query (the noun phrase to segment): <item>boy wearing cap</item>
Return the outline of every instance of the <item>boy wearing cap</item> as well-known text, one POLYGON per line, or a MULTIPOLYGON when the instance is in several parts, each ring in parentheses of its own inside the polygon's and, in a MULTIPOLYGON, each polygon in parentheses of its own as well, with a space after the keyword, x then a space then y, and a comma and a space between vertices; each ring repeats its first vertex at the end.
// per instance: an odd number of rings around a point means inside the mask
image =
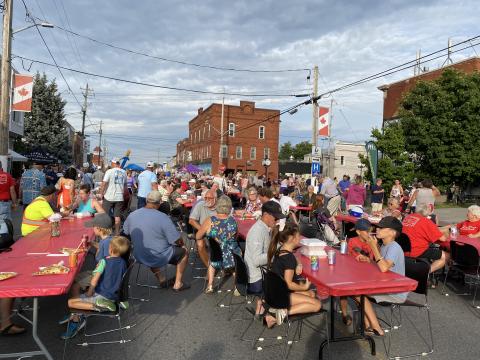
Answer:
POLYGON ((137 209, 143 208, 146 204, 146 198, 149 192, 153 191, 158 189, 157 181, 157 177, 153 171, 154 167, 154 163, 150 161, 146 163, 146 168, 138 177, 138 191, 137 198, 138 200, 137 205, 137 209))
POLYGON ((55 213, 50 206, 50 202, 53 200, 56 189, 54 185, 49 185, 51 186, 46 186, 41 189, 40 196, 36 197, 25 209, 22 222, 21 228, 22 236, 25 236, 38 229, 42 224, 48 223, 48 218, 55 213))
POLYGON ((119 160, 115 158, 111 160, 112 168, 106 171, 103 180, 100 191, 100 196, 103 197, 103 201, 102 205, 106 214, 110 214, 110 211, 113 207, 113 215, 115 219, 115 235, 120 233, 121 214, 124 198, 124 193, 127 187, 127 179, 126 172, 120 168, 119 160))
MULTIPOLYGON (((375 262, 381 272, 392 271, 401 275, 405 276, 405 263, 403 250, 395 240, 402 232, 402 223, 394 217, 389 216, 384 218, 378 223, 376 237, 370 235, 367 241, 373 253, 375 262), (379 250, 378 245, 377 238, 382 240, 383 243, 379 250)), ((375 312, 369 299, 365 298, 365 323, 366 331, 379 336, 383 336, 384 332, 379 323, 375 312)), ((382 294, 371 296, 374 301, 378 303, 382 302, 399 303, 403 303, 407 299, 408 293, 404 293, 382 294)), ((356 301, 360 301, 359 296, 356 301)))

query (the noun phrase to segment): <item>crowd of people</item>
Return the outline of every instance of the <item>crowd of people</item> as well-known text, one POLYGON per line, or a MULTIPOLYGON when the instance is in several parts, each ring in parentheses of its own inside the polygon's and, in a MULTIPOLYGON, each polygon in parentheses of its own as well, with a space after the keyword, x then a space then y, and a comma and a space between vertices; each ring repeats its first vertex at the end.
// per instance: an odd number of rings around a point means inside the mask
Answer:
MULTIPOLYGON (((168 176, 156 170, 153 162, 148 162, 144 171, 136 173, 122 169, 118 159, 113 159, 107 170, 93 169, 87 164, 80 170, 69 168, 55 177, 36 163, 22 175, 18 195, 13 181, 0 170, 0 176, 7 178, 0 190, 4 219, 11 218, 10 210, 20 198, 24 208, 21 232, 24 237, 39 228, 56 212, 68 217, 74 212, 96 215, 89 223, 98 239, 92 244, 96 254, 94 270, 79 273, 71 290, 68 306, 75 309, 94 310, 112 310, 118 295, 118 288, 130 257, 150 270, 162 287, 170 287, 177 293, 191 288, 184 278, 190 253, 185 243, 189 236, 195 243, 198 257, 206 269, 206 295, 214 292, 214 277, 216 272, 232 273, 235 266, 234 256, 243 257, 248 271, 248 291, 252 294, 261 294, 263 290, 261 267, 265 267, 282 278, 289 289, 291 307, 287 309, 267 309, 260 299, 256 305, 255 316, 270 328, 281 323, 285 315, 318 312, 322 305, 309 280, 301 278, 302 268, 294 255, 294 250, 299 246, 305 223, 310 224, 313 218, 320 225, 322 236, 332 244, 337 243, 340 229, 335 216, 341 212, 364 206, 369 192, 373 215, 382 218, 376 225, 363 217, 355 223, 355 236, 348 241, 348 253, 360 262, 373 262, 381 272, 391 271, 405 275, 405 256, 425 259, 430 262, 432 274, 449 263, 448 250, 440 245, 448 240, 451 226, 439 227, 434 211, 438 190, 428 178, 408 193, 397 179, 387 197, 382 180, 378 179, 367 189, 360 175, 352 183, 346 174, 341 181, 320 176, 316 180, 285 177, 279 181, 238 173, 209 175, 181 173, 168 176), (242 245, 238 237, 238 222, 248 217, 256 220, 242 245), (166 265, 175 266, 175 277, 172 282, 167 276, 166 265), (213 246, 220 248, 222 258, 211 260, 213 246), (407 236, 408 246, 398 240, 407 236), (307 208, 302 214, 298 206, 307 208)), ((365 325, 368 332, 380 336, 385 335, 375 314, 372 301, 404 302, 408 294, 380 294, 365 302, 365 325)), ((480 239, 480 207, 475 205, 468 209, 467 220, 455 225, 461 234, 480 239)), ((0 333, 22 334, 26 329, 10 321, 13 299, 1 299, 0 333)), ((63 338, 72 338, 85 324, 85 318, 67 315, 59 323, 69 323, 63 338)), ((343 322, 351 324, 347 298, 340 300, 343 322)))

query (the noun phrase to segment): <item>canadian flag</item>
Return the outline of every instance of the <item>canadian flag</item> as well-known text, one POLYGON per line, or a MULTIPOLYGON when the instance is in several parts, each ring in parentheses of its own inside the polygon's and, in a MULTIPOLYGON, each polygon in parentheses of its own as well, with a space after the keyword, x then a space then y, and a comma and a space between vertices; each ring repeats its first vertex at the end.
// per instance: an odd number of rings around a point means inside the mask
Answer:
POLYGON ((12 106, 12 111, 29 112, 31 111, 32 103, 33 81, 33 76, 30 75, 14 74, 14 90, 12 106))
POLYGON ((330 133, 330 126, 329 128, 330 120, 330 109, 327 107, 319 107, 319 136, 326 136, 328 137, 330 133))

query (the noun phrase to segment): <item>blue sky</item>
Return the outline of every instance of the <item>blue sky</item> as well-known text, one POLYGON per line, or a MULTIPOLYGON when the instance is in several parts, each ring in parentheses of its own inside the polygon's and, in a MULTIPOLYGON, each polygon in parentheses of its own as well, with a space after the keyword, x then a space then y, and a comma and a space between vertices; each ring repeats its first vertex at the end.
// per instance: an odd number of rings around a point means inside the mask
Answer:
MULTIPOLYGON (((421 49, 424 54, 446 47, 449 36, 455 43, 478 35, 478 11, 475 0, 403 1, 290 1, 286 0, 250 1, 171 1, 149 0, 134 2, 124 0, 108 1, 79 0, 73 1, 51 0, 24 0, 32 15, 97 40, 160 57, 213 66, 248 69, 304 69, 318 65, 320 73, 319 89, 321 93, 414 59, 416 51, 421 49)), ((71 92, 57 70, 53 67, 16 59, 12 62, 19 72, 45 72, 50 79, 55 78, 67 103, 67 119, 78 130, 81 125, 80 107, 73 96, 82 102, 81 88, 88 82, 95 91, 95 97, 90 98, 87 125, 104 121, 104 133, 110 156, 121 156, 128 149, 132 149, 132 161, 143 163, 149 160, 164 161, 175 152, 175 142, 187 135, 187 124, 200 107, 206 107, 212 102, 221 102, 221 95, 195 94, 134 85, 63 71, 71 92)), ((58 28, 48 29, 40 28, 41 32, 59 65, 93 73, 153 84, 217 92, 258 93, 267 94, 311 92, 312 82, 307 79, 308 72, 256 73, 223 71, 183 65, 130 54, 66 33, 58 28)), ((413 75, 411 69, 333 94, 333 136, 340 140, 362 142, 368 139, 372 127, 380 126, 382 117, 382 94, 376 87, 413 75)), ((312 107, 302 107, 295 115, 283 115, 279 141, 297 142, 311 139, 312 107)), ((35 28, 15 34, 12 46, 12 54, 53 63, 35 28)), ((298 98, 285 97, 252 98, 248 96, 226 96, 226 104, 238 104, 241 99, 256 101, 259 107, 284 109, 299 102, 298 98)), ((13 29, 28 25, 21 0, 15 0, 13 29)), ((476 54, 473 48, 452 55, 454 62, 476 54)), ((93 144, 99 143, 96 125, 87 127, 93 144)), ((431 70, 442 65, 443 58, 426 64, 431 70)), ((332 96, 321 100, 320 105, 330 105, 332 96)))

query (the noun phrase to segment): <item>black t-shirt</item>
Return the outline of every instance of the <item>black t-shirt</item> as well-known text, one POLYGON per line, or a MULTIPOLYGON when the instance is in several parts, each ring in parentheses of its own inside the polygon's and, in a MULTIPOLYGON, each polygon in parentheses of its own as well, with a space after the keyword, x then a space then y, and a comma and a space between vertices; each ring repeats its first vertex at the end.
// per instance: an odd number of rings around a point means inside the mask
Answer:
MULTIPOLYGON (((291 270, 295 271, 297 263, 295 256, 290 252, 286 250, 279 250, 276 254, 273 260, 272 265, 272 271, 283 278, 284 278, 285 274, 285 270, 291 270)), ((296 275, 294 275, 294 281, 296 281, 296 275)))
POLYGON ((381 186, 377 186, 376 184, 372 186, 372 190, 371 201, 373 203, 381 203, 383 202, 384 192, 380 193, 374 193, 374 191, 378 191, 383 190, 383 187, 381 186))

